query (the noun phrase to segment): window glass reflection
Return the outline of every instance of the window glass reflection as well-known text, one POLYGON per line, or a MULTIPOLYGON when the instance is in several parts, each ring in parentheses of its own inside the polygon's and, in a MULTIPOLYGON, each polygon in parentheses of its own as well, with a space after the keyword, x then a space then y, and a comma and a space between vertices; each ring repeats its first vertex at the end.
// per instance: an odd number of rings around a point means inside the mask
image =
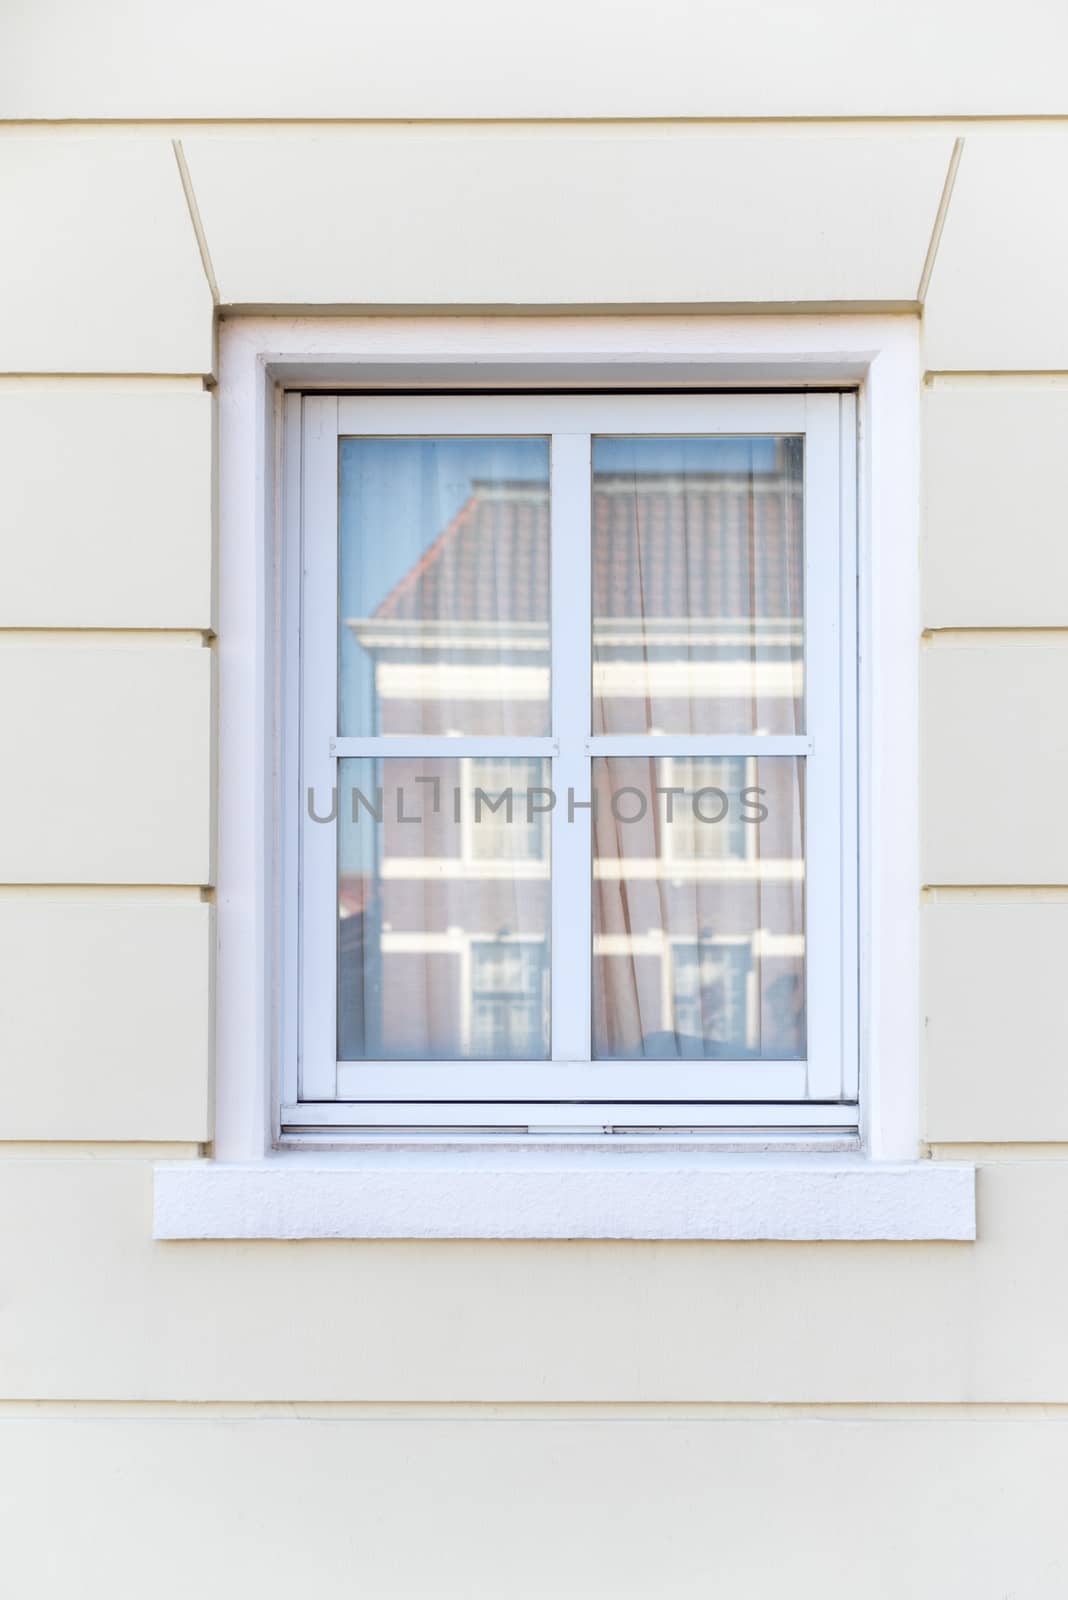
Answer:
POLYGON ((803 440, 796 437, 596 438, 593 444, 593 731, 598 734, 673 733, 797 733, 803 728, 803 440))
POLYGON ((695 759, 659 758, 594 759, 593 1053, 601 1058, 800 1059, 805 1053, 804 823, 803 760, 788 757, 695 759))
POLYGON ((545 439, 342 439, 340 443, 340 732, 345 735, 543 735, 549 733, 549 442, 545 439))
POLYGON ((386 758, 345 760, 339 763, 339 917, 338 1048, 340 1060, 544 1059, 549 1055, 550 835, 547 805, 548 761, 386 758))

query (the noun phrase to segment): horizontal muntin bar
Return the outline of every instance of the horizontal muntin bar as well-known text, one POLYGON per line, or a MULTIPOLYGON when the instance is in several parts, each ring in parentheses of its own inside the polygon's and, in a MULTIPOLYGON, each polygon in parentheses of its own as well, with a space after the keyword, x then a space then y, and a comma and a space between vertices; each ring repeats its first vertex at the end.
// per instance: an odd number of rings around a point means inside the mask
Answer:
MULTIPOLYGON (((693 736, 665 734, 593 735, 582 740, 583 755, 598 757, 652 757, 807 756, 813 754, 814 740, 807 735, 737 735, 693 736)), ((502 736, 378 736, 332 736, 328 754, 339 759, 400 757, 405 758, 493 757, 504 758, 552 757, 561 754, 561 742, 554 737, 502 736)))
POLYGON ((753 756, 807 756, 813 752, 813 738, 803 735, 680 735, 647 733, 636 735, 594 735, 584 741, 585 752, 593 757, 662 756, 688 757, 753 756))
POLYGON ((339 759, 400 757, 408 759, 415 758, 485 757, 510 758, 550 757, 559 754, 559 742, 551 737, 443 736, 375 736, 361 737, 339 736, 330 740, 330 755, 339 759))

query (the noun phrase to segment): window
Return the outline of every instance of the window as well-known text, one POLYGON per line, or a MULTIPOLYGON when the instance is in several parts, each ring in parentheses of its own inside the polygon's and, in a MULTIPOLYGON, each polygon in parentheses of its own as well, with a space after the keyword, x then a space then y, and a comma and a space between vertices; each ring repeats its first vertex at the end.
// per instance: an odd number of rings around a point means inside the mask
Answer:
POLYGON ((856 1125, 855 529, 845 526, 853 398, 837 394, 673 394, 304 396, 287 459, 291 542, 286 705, 299 724, 285 827, 296 870, 284 906, 299 971, 283 1086, 283 1127, 715 1127, 725 1108, 750 1107, 752 1123, 856 1125))
MULTIPOLYGON (((916 319, 897 316, 225 318, 220 327, 219 759, 215 1135, 211 1157, 155 1166, 155 1238, 974 1239, 974 1167, 919 1159, 918 456, 920 378, 916 319), (454 609, 394 610, 343 591, 339 488, 341 439, 548 441, 549 479, 542 512, 548 532, 549 616, 500 610, 457 629, 454 609), (652 614, 677 589, 653 589, 649 516, 614 517, 637 557, 622 597, 595 576, 594 460, 600 440, 771 440, 801 440, 801 607, 773 598, 769 568, 726 593, 687 579, 693 604, 652 614), (404 706, 403 679, 392 679, 405 732, 382 734, 367 668, 345 690, 369 734, 338 722, 341 640, 363 617, 385 668, 432 663, 412 701, 436 683, 436 708, 404 706), (684 792, 633 824, 566 809, 636 750, 655 784, 684 792), (448 706, 478 660, 508 676, 509 721, 495 733, 465 734, 448 706), (364 807, 358 871, 343 887, 339 846, 350 797, 330 824, 307 817, 308 788, 326 816, 332 787, 353 784, 382 814, 377 845, 364 807), (487 915, 442 923, 426 861, 439 885, 470 879, 469 906, 498 910, 493 874, 502 874, 524 923, 487 915), (684 822, 687 791, 763 787, 773 760, 779 783, 753 806, 730 805, 722 823, 684 822), (552 787, 565 801, 546 811, 536 849, 520 804, 511 831, 498 795, 514 761, 514 792, 552 787), (385 962, 415 955, 400 975, 418 1001, 409 1018, 364 1002, 385 962), (499 798, 479 825, 499 836, 482 851, 447 807, 453 786, 499 798), (391 759, 409 761, 417 800, 398 821, 391 759), (395 916, 394 883, 436 911, 423 927, 395 916), (594 1032, 595 962, 612 1046, 607 1055, 594 1032), (716 700, 716 717, 680 721, 678 698, 716 700), (829 391, 728 395, 730 387, 806 384, 829 391), (524 873, 544 884, 544 900, 515 888, 524 873), (433 1028, 433 1051, 398 1036, 433 1028), (550 733, 536 731, 547 680, 550 733), (350 399, 316 393, 327 384, 361 392, 350 399), (632 923, 615 928, 609 914, 626 902, 632 923), (551 386, 577 383, 585 390, 552 399, 551 386), (467 994, 469 1022, 446 1007, 467 994), (594 723, 594 627, 600 710, 594 723)), ((467 497, 463 480, 430 507, 442 532, 467 497)), ((696 803, 712 819, 723 800, 706 793, 696 803)), ((607 472, 598 482, 600 518, 610 504, 607 472)), ((768 484, 756 458, 746 484, 768 484)))

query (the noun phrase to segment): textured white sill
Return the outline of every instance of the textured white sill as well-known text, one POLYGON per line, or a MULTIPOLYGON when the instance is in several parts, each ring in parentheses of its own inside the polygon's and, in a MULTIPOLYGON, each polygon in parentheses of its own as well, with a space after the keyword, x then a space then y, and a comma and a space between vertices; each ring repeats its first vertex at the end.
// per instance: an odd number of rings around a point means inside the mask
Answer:
POLYGON ((457 1152, 375 1151, 331 1159, 286 1153, 256 1163, 227 1165, 208 1160, 156 1164, 153 1237, 160 1240, 230 1239, 600 1239, 860 1241, 973 1240, 975 1236, 975 1167, 960 1162, 875 1163, 855 1157, 730 1156, 671 1152, 457 1152))

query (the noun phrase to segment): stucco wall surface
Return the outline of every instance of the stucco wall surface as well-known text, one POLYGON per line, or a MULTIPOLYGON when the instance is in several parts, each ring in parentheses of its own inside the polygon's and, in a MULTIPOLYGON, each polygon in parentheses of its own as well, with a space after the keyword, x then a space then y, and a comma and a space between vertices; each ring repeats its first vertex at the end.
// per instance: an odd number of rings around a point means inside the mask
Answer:
POLYGON ((1049 3, 749 6, 546 4, 513 28, 489 5, 364 7, 34 5, 17 0, 0 21, 0 210, 9 224, 0 263, 0 686, 7 779, 0 794, 0 1510, 13 1594, 140 1596, 149 1564, 159 1593, 446 1595, 770 1595, 1060 1597, 1067 1583, 1060 1510, 1068 1474, 1068 1019, 1062 975, 1068 931, 1068 497, 1068 353, 1064 8, 1049 3), (208 1150, 212 1134, 217 319, 245 311, 616 310, 885 312, 921 318, 923 347, 922 890, 923 1133, 929 1158, 979 1161, 976 1245, 153 1243, 152 1162, 208 1150))

